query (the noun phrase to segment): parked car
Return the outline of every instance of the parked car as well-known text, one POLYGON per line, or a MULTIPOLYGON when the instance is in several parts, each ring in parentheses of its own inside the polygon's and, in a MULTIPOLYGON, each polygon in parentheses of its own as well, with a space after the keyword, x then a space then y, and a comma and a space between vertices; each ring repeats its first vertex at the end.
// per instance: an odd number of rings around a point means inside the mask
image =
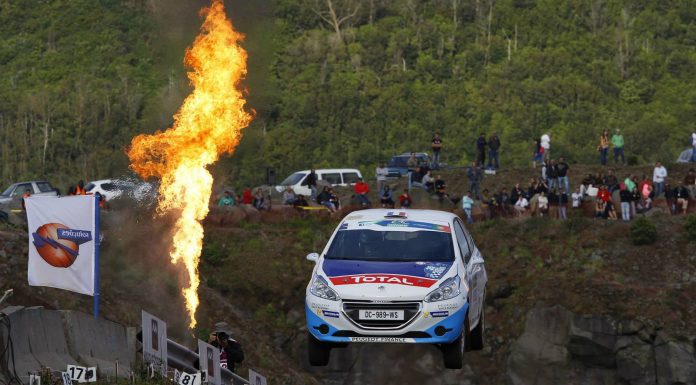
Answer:
POLYGON ((131 178, 129 179, 105 179, 90 182, 84 187, 88 194, 94 194, 98 192, 108 201, 122 197, 129 197, 138 201, 140 201, 156 194, 156 186, 150 183, 141 181, 136 179, 131 178))
POLYGON ((0 195, 0 205, 10 209, 20 209, 22 206, 21 200, 23 195, 27 189, 30 190, 31 195, 52 196, 57 196, 58 194, 56 189, 47 181, 29 181, 25 182, 14 183, 6 189, 0 195))
MULTIPOLYGON (((355 169, 315 169, 318 181, 322 181, 333 186, 345 186, 354 185, 362 176, 359 170, 355 169)), ((311 170, 302 170, 294 173, 287 177, 280 185, 276 186, 276 191, 283 192, 289 186, 291 186, 296 195, 310 196, 311 191, 306 182, 307 177, 311 170)))
POLYGON ((484 309, 487 276, 483 257, 461 219, 453 213, 431 210, 417 210, 397 211, 381 209, 354 211, 339 224, 322 252, 307 254, 307 259, 316 263, 306 290, 305 308, 308 336, 308 356, 311 366, 324 366, 328 364, 331 349, 351 343, 408 343, 433 344, 441 348, 445 368, 460 369, 463 365, 463 353, 468 350, 481 350, 484 345, 485 322, 484 309))
MULTIPOLYGON (((408 175, 408 161, 412 153, 404 153, 402 154, 393 156, 390 160, 387 165, 388 173, 387 178, 393 179, 408 175)), ((429 155, 426 153, 416 153, 416 158, 420 164, 430 164, 431 162, 429 155)))

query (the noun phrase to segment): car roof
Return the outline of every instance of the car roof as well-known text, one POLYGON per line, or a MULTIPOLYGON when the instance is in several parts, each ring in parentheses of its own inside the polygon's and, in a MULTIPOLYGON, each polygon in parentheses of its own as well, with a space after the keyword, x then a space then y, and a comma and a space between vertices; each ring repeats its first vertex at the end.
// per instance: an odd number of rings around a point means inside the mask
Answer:
MULTIPOLYGON (((393 158, 396 157, 410 157, 411 153, 401 153, 403 154, 394 155, 393 158)), ((418 156, 427 156, 428 154, 424 152, 416 152, 415 155, 418 156)))
POLYGON ((115 180, 111 179, 103 179, 101 180, 96 180, 88 182, 89 183, 98 184, 107 183, 111 183, 115 180))
POLYGON ((368 209, 366 210, 360 210, 352 212, 345 218, 343 222, 361 221, 370 220, 378 220, 387 218, 394 219, 400 219, 422 221, 435 221, 451 223, 458 216, 450 212, 435 210, 409 209, 368 209), (405 213, 405 217, 401 218, 397 216, 400 213, 405 213))
MULTIPOLYGON (((315 173, 318 172, 355 172, 359 174, 361 174, 359 170, 355 169, 345 168, 338 168, 334 169, 314 169, 315 173)), ((298 173, 308 173, 312 170, 301 170, 303 171, 298 171, 293 173, 293 174, 298 173)))
POLYGON ((14 185, 24 184, 31 183, 49 183, 48 181, 44 180, 35 180, 31 181, 26 181, 13 183, 11 186, 14 185))

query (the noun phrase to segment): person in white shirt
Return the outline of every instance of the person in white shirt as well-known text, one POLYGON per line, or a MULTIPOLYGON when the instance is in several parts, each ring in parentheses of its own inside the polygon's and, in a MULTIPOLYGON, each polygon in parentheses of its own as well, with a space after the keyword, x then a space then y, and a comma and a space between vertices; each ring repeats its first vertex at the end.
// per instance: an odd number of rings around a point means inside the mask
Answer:
POLYGON ((656 198, 660 196, 664 191, 664 181, 668 174, 666 169, 660 162, 656 162, 653 174, 654 196, 656 198))
POLYGON ((546 160, 550 159, 550 140, 551 142, 550 134, 545 134, 541 136, 541 147, 544 148, 543 159, 546 160))
POLYGON ((539 210, 540 216, 544 216, 548 211, 548 199, 543 191, 541 191, 537 199, 537 202, 539 210))
POLYGON ((529 205, 528 201, 524 196, 520 194, 517 201, 514 206, 514 208, 516 211, 518 215, 519 215, 524 212, 529 205))
POLYGON ((695 130, 692 134, 692 162, 696 163, 696 132, 695 130))
POLYGON ((578 188, 577 191, 571 194, 572 203, 572 207, 575 208, 579 208, 581 204, 581 202, 583 198, 582 188, 578 188))
POLYGON ((428 172, 423 176, 421 183, 424 189, 425 188, 430 194, 434 193, 434 184, 435 180, 432 176, 430 171, 426 171, 428 172))
POLYGON ((376 169, 376 175, 378 191, 380 197, 382 193, 386 184, 386 179, 388 174, 388 170, 383 162, 382 161, 376 169))

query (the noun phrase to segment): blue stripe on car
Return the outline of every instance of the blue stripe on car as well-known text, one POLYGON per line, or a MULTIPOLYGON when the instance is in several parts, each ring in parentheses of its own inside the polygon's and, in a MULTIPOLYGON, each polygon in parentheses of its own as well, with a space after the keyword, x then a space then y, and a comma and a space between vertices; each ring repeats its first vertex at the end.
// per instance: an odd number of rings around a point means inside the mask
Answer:
POLYGON ((422 262, 418 263, 410 262, 380 262, 337 260, 325 259, 322 268, 325 274, 330 277, 364 274, 391 274, 406 275, 427 278, 438 279, 446 274, 453 264, 452 262, 422 262))

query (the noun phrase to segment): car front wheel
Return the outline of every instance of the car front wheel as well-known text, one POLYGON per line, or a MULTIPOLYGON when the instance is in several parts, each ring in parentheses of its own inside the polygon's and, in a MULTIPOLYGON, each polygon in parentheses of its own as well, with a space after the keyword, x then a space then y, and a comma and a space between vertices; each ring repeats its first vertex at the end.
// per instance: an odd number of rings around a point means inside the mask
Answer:
POLYGON ((470 346, 470 350, 474 351, 478 351, 483 349, 485 340, 485 321, 484 306, 482 306, 479 317, 478 324, 471 332, 470 346))
POLYGON ((325 366, 328 364, 330 357, 330 352, 331 348, 329 345, 318 340, 310 333, 308 333, 308 357, 310 365, 315 366, 325 366))
POLYGON ((454 341, 450 343, 442 345, 442 351, 445 369, 461 369, 463 366, 464 353, 467 348, 469 328, 468 317, 466 315, 464 327, 460 336, 454 341))

